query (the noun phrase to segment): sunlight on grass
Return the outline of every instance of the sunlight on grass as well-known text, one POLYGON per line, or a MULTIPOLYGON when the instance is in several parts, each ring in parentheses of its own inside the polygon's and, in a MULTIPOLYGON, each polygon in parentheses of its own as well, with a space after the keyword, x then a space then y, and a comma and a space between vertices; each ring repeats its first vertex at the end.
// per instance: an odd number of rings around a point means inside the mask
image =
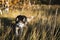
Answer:
MULTIPOLYGON (((56 40, 60 39, 60 15, 59 13, 56 20, 56 22, 57 20, 56 25, 55 24, 55 12, 56 14, 55 10, 56 8, 51 7, 51 9, 47 8, 50 7, 46 5, 42 6, 40 4, 39 8, 40 6, 40 9, 35 8, 37 9, 30 8, 32 9, 26 9, 22 10, 14 9, 10 9, 9 13, 8 14, 6 13, 2 13, 4 14, 0 15, 0 39, 5 40, 16 40, 14 39, 21 40, 56 40), (28 22, 27 28, 24 28, 23 35, 22 36, 18 36, 18 38, 16 38, 14 33, 13 30, 12 25, 14 28, 13 23, 15 23, 15 19, 17 15, 24 15, 28 17, 32 16, 36 16, 35 17, 29 24, 28 22), (54 24, 55 26, 55 27, 54 29, 54 24), (51 10, 52 10, 52 11, 51 12, 51 10), (8 26, 8 24, 9 24, 9 25, 8 26), (6 27, 6 28, 5 29, 5 27, 6 27), (58 31, 58 29, 59 29, 59 30, 58 31), (8 31, 5 31, 6 30, 8 31), (5 33, 5 34, 4 35, 4 33, 5 33)), ((36 6, 36 5, 35 4, 35 6, 36 6)))

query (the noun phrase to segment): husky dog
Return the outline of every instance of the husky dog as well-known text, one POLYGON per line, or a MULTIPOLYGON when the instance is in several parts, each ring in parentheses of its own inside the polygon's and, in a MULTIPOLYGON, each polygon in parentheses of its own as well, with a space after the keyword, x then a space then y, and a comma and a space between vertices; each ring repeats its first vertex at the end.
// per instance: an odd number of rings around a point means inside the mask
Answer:
POLYGON ((23 31, 23 27, 26 27, 27 23, 31 21, 34 17, 35 16, 27 17, 23 15, 19 15, 17 16, 15 22, 16 20, 16 24, 15 31, 16 35, 19 35, 19 28, 22 33, 23 31))

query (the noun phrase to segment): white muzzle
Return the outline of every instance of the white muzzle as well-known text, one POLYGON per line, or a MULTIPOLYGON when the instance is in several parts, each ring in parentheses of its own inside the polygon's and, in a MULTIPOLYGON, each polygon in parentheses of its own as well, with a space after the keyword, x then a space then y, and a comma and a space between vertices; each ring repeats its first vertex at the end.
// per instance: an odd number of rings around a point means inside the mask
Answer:
POLYGON ((24 27, 24 23, 21 23, 21 22, 17 24, 19 27, 23 28, 24 27))

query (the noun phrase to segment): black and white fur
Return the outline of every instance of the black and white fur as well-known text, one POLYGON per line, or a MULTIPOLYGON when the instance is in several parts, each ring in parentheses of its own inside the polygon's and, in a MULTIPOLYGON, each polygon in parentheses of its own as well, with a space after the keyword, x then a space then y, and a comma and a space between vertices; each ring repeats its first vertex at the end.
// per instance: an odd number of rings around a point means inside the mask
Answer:
POLYGON ((20 35, 19 34, 18 30, 19 32, 19 28, 22 33, 23 31, 23 27, 26 27, 27 23, 31 21, 34 17, 35 16, 27 17, 23 15, 19 15, 17 16, 15 22, 16 20, 16 25, 15 29, 17 29, 15 31, 16 35, 20 35))

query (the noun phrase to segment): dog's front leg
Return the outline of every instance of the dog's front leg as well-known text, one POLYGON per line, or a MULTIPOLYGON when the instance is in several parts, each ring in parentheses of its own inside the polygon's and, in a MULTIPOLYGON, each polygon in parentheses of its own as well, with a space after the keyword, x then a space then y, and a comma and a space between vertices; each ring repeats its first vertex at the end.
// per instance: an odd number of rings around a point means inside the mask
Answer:
POLYGON ((16 27, 16 36, 18 36, 18 33, 19 27, 16 27))

